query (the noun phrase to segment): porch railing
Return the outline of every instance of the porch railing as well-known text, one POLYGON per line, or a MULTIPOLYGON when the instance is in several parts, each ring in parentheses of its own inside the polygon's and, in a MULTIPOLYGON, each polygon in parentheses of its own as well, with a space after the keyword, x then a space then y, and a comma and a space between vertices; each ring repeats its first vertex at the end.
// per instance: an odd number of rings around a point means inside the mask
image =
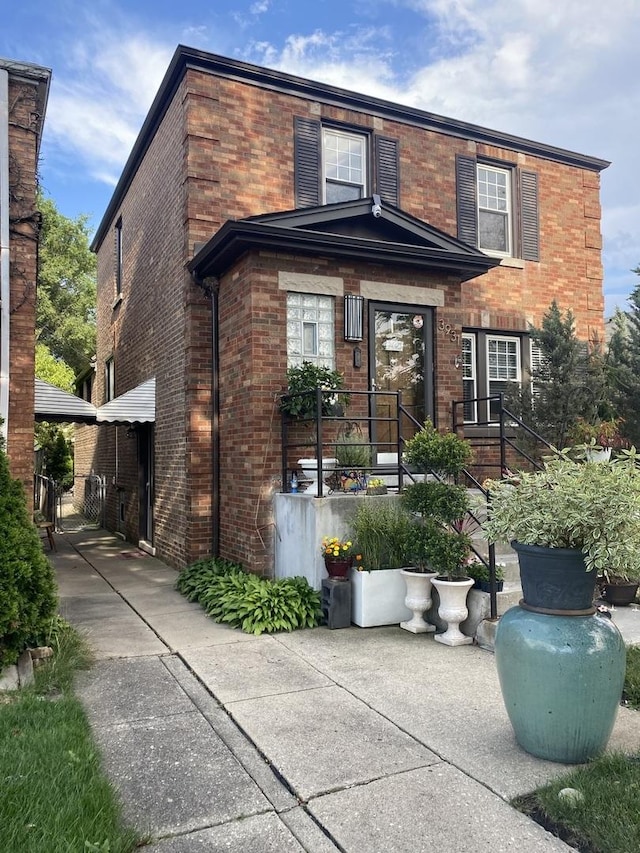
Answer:
MULTIPOLYGON (((325 429, 329 424, 352 423, 363 424, 370 438, 386 424, 390 434, 395 436, 395 441, 375 441, 363 442, 363 446, 370 448, 372 464, 364 469, 367 473, 397 476, 398 492, 402 491, 404 480, 415 481, 414 473, 403 461, 403 453, 408 436, 403 434, 403 426, 409 427, 412 435, 423 426, 403 404, 401 391, 340 391, 351 400, 366 397, 366 411, 376 412, 376 397, 383 397, 390 402, 394 414, 387 417, 376 415, 345 417, 343 413, 322 414, 327 404, 327 391, 317 389, 289 396, 314 396, 315 412, 313 417, 294 420, 308 423, 312 431, 313 441, 290 443, 289 438, 292 419, 284 414, 282 419, 282 491, 291 492, 291 469, 288 464, 292 449, 313 447, 317 464, 318 497, 322 497, 324 492, 323 478, 328 473, 323 469, 322 458, 335 457, 335 447, 342 443, 339 438, 327 442, 325 429), (395 455, 396 464, 373 464, 382 447, 395 455)), ((474 463, 473 470, 464 469, 459 480, 482 496, 484 513, 490 512, 490 493, 483 485, 484 480, 491 475, 496 479, 510 474, 511 468, 519 463, 536 468, 541 468, 540 456, 542 452, 553 453, 556 449, 504 405, 504 396, 500 394, 486 397, 452 402, 452 431, 465 437, 474 449, 482 451, 479 461, 474 463), (482 407, 498 414, 497 420, 470 423, 464 420, 464 407, 471 404, 477 412, 482 407), (526 443, 535 450, 526 450, 526 443)), ((472 545, 474 556, 485 565, 489 573, 490 619, 497 620, 497 593, 495 545, 487 543, 487 556, 472 545)), ((471 509, 461 521, 461 526, 471 525, 480 530, 482 522, 479 510, 471 509)), ((436 479, 442 479, 436 471, 427 472, 436 479)))

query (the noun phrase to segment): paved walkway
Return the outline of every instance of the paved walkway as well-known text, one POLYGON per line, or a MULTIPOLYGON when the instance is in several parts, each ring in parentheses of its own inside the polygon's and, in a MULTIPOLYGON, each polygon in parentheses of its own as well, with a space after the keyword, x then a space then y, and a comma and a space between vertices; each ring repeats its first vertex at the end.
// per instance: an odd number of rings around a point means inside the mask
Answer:
MULTIPOLYGON (((228 853, 331 853, 450 853, 567 851, 571 849, 509 806, 508 802, 567 769, 532 757, 517 748, 500 695, 492 653, 470 646, 450 648, 394 627, 332 630, 324 628, 256 638, 215 623, 175 591, 176 571, 105 532, 88 530, 56 536, 59 551, 52 555, 60 585, 61 613, 87 635, 99 661, 78 685, 109 774, 121 794, 127 819, 155 840, 148 849, 157 853, 221 851, 228 853)), ((629 751, 640 749, 640 713, 621 708, 609 747, 629 751)))

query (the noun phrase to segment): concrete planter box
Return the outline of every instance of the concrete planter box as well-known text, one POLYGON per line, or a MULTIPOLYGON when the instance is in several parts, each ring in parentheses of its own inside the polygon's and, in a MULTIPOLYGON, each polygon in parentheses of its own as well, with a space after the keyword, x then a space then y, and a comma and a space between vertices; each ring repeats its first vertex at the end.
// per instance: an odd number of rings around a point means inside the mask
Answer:
POLYGON ((412 613, 405 605, 406 585, 400 569, 384 569, 370 572, 351 569, 350 573, 352 588, 352 622, 359 627, 370 627, 397 624, 411 619, 412 613))

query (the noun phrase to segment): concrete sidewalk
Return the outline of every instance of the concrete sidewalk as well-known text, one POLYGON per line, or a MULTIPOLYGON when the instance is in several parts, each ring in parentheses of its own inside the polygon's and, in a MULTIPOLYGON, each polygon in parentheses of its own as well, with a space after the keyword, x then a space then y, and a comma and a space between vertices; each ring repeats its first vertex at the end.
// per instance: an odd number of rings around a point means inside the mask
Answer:
MULTIPOLYGON (((395 627, 333 630, 322 628, 256 638, 213 622, 175 591, 176 571, 104 531, 85 531, 56 537, 59 552, 52 554, 59 583, 62 615, 86 633, 99 661, 79 682, 79 693, 87 709, 109 775, 120 792, 127 820, 155 840, 148 849, 160 853, 211 851, 275 853, 364 853, 450 853, 567 851, 571 849, 512 808, 507 801, 566 771, 566 767, 535 759, 518 748, 502 703, 492 654, 472 646, 449 648, 395 627)), ((609 748, 635 752, 640 748, 640 714, 621 707, 609 748)))

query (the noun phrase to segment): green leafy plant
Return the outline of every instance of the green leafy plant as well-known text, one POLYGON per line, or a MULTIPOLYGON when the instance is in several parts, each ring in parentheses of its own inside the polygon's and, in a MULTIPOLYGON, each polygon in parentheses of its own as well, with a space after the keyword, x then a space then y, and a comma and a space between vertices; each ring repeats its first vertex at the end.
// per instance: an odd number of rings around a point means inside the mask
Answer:
POLYGON ((490 515, 483 527, 489 541, 517 541, 524 544, 555 548, 579 549, 583 552, 587 571, 595 569, 630 578, 640 578, 640 474, 635 451, 632 447, 613 462, 577 462, 569 458, 568 451, 563 451, 558 458, 547 460, 543 471, 523 472, 503 481, 486 481, 491 496, 490 515))
MULTIPOLYGON (((490 583, 489 567, 476 556, 474 556, 466 561, 465 568, 466 575, 476 581, 490 583)), ((495 575, 496 581, 504 581, 505 574, 504 571, 504 564, 496 563, 495 568, 495 575)))
POLYGON ((437 571, 439 576, 445 577, 450 580, 460 579, 468 576, 466 570, 466 562, 469 552, 471 541, 467 534, 458 532, 451 528, 443 525, 434 519, 427 517, 413 524, 408 547, 408 555, 418 571, 437 571))
POLYGON ((629 447, 629 443, 623 436, 621 432, 622 418, 617 418, 591 423, 580 417, 570 430, 568 438, 573 445, 589 445, 595 448, 610 448, 618 450, 629 447))
POLYGON ((452 525, 464 516, 469 509, 469 500, 467 491, 464 487, 436 481, 426 481, 408 484, 402 495, 402 501, 407 511, 431 517, 446 525, 452 525))
POLYGON ((473 456, 471 447, 468 441, 460 438, 455 433, 441 433, 436 430, 430 420, 426 420, 423 428, 405 443, 404 461, 424 473, 432 472, 442 477, 459 474, 465 466, 471 462, 473 456))
POLYGON ((411 517, 394 500, 372 500, 365 497, 359 501, 352 523, 357 549, 362 558, 359 562, 359 569, 369 571, 390 568, 398 568, 406 565, 408 541, 411 530, 411 517))
POLYGON ((275 580, 265 579, 246 572, 236 564, 216 558, 209 560, 202 560, 183 570, 177 584, 178 590, 192 601, 198 601, 211 618, 256 635, 318 626, 320 617, 320 594, 311 588, 305 578, 297 577, 275 580))
POLYGON ((366 469, 371 467, 372 459, 372 452, 371 447, 366 436, 364 436, 360 429, 351 428, 343 431, 339 437, 339 441, 335 446, 335 454, 338 461, 338 468, 347 470, 358 469, 366 469))
POLYGON ((27 509, 26 496, 22 482, 11 478, 6 454, 0 440, 0 669, 15 662, 22 651, 37 637, 45 632, 57 609, 56 586, 54 572, 43 551, 38 532, 27 509))
POLYGON ((287 369, 287 392, 281 397, 279 402, 280 410, 291 418, 302 419, 315 419, 317 412, 317 400, 316 393, 319 387, 322 391, 321 414, 325 416, 330 415, 337 404, 348 406, 349 396, 339 393, 344 386, 344 380, 342 374, 325 366, 315 364, 305 360, 301 365, 295 365, 287 369))

